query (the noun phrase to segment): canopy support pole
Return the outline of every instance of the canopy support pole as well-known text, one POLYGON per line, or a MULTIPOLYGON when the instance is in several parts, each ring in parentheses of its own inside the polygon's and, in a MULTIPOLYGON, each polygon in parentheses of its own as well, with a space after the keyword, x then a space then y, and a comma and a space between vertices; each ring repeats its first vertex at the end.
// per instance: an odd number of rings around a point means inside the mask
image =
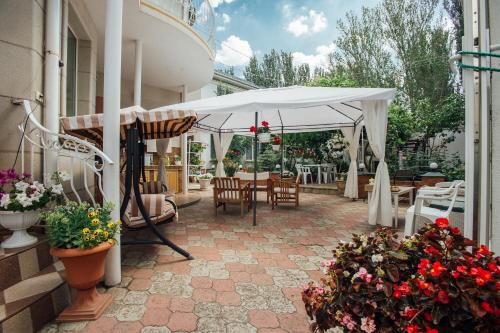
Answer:
MULTIPOLYGON (((257 168, 258 140, 258 133, 257 129, 255 132, 254 139, 254 176, 253 197, 253 226, 256 226, 256 222, 257 202, 257 168)), ((258 129, 258 112, 255 112, 255 128, 258 129)))
POLYGON ((281 163, 280 174, 280 178, 283 179, 284 165, 285 164, 284 161, 284 128, 285 127, 281 126, 281 163))

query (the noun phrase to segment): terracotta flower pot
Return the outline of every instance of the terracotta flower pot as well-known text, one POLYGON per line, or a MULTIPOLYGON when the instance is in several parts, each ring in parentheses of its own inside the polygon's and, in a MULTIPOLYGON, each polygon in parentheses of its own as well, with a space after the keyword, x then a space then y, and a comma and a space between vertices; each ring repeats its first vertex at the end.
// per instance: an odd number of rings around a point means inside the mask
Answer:
POLYGON ((77 294, 70 307, 64 310, 57 319, 60 322, 64 322, 94 320, 98 319, 112 301, 112 295, 108 294, 98 294, 96 288, 96 284, 104 277, 104 268, 105 258, 108 251, 113 245, 109 243, 103 243, 91 249, 72 249, 50 248, 50 255, 60 258, 64 265, 66 270, 66 280, 69 286, 77 290, 77 294))

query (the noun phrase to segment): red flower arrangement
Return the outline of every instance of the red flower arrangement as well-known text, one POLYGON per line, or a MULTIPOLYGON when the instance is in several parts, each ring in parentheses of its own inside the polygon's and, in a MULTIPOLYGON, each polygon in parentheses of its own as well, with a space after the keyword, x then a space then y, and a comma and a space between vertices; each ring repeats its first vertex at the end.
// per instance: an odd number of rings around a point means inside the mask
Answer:
POLYGON ((250 132, 259 134, 262 133, 270 133, 269 122, 265 121, 262 121, 261 124, 262 126, 257 128, 256 126, 252 125, 249 129, 250 132))
POLYGON ((326 274, 319 286, 311 283, 304 288, 302 295, 308 315, 314 320, 313 328, 320 333, 334 327, 342 328, 346 332, 398 332, 421 333, 456 332, 500 332, 500 260, 485 246, 474 247, 474 243, 448 224, 447 219, 439 219, 433 224, 426 225, 410 238, 399 240, 392 230, 383 227, 370 235, 354 235, 352 242, 340 244, 334 252, 334 259, 325 264, 326 274), (467 249, 473 245, 472 253, 467 249))
POLYGON ((281 145, 282 140, 281 139, 279 136, 274 136, 272 140, 273 140, 273 144, 276 145, 281 145))

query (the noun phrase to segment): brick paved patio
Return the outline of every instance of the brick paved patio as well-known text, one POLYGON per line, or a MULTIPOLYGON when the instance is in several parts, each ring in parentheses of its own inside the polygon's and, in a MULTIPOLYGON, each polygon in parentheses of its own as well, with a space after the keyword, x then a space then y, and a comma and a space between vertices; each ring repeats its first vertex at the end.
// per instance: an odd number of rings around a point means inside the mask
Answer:
POLYGON ((95 322, 66 324, 52 324, 45 327, 44 332, 180 332, 251 333, 308 332, 308 324, 300 294, 302 284, 312 280, 318 280, 321 276, 321 263, 330 256, 332 250, 340 240, 349 240, 351 233, 371 232, 374 228, 366 223, 367 205, 361 201, 354 202, 339 196, 311 194, 302 194, 300 208, 284 207, 272 211, 265 201, 259 201, 257 228, 251 226, 251 213, 241 219, 238 206, 228 207, 228 212, 215 218, 212 205, 211 191, 203 192, 202 201, 196 205, 183 209, 179 221, 165 227, 170 239, 189 251, 197 258, 188 262, 165 246, 123 247, 123 280, 121 285, 105 291, 114 295, 114 302, 102 318, 95 322))

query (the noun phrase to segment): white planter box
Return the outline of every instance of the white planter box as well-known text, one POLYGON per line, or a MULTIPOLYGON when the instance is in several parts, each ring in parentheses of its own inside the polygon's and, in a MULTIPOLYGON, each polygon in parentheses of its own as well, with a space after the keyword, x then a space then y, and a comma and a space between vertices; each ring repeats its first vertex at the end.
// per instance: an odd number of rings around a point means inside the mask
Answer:
POLYGON ((32 226, 38 223, 40 219, 39 215, 40 211, 36 211, 18 212, 4 211, 0 211, 0 224, 7 229, 13 231, 13 234, 7 239, 0 244, 4 248, 15 248, 27 246, 37 243, 37 238, 28 234, 26 230, 32 226))
POLYGON ((211 181, 210 179, 199 179, 200 189, 203 190, 207 189, 211 181))

